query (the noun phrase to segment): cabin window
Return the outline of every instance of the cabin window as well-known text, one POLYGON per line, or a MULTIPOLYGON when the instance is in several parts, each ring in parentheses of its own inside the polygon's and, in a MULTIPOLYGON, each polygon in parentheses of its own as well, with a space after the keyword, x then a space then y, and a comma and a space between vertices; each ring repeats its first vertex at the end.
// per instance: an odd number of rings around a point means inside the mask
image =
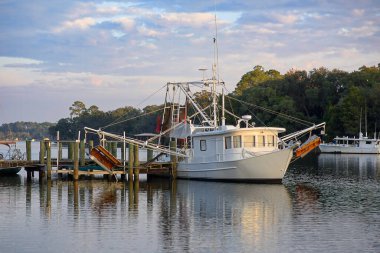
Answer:
POLYGON ((233 147, 236 148, 240 148, 242 147, 241 136, 241 135, 237 136, 233 136, 233 147))
POLYGON ((200 140, 200 150, 202 151, 206 151, 207 149, 206 140, 200 140))
POLYGON ((227 136, 226 138, 225 136, 225 149, 231 149, 232 148, 231 143, 231 136, 227 136))
POLYGON ((258 147, 265 147, 265 136, 261 135, 259 136, 258 137, 258 147))
POLYGON ((276 145, 274 145, 275 143, 275 138, 274 137, 276 136, 272 135, 268 135, 267 138, 267 142, 268 140, 267 146, 272 147, 276 145))
POLYGON ((255 147, 256 145, 256 136, 254 135, 250 136, 244 136, 244 146, 247 147, 255 147))

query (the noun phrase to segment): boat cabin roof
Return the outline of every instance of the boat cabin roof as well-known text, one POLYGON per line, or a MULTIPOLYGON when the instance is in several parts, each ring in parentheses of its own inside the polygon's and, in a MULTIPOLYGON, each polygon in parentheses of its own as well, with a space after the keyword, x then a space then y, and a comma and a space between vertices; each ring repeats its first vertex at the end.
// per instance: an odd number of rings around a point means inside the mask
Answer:
POLYGON ((218 127, 220 128, 216 130, 208 131, 197 132, 193 135, 194 137, 201 136, 224 135, 232 134, 236 132, 240 132, 240 133, 244 132, 249 133, 255 133, 259 134, 262 132, 275 132, 276 134, 281 133, 286 131, 286 129, 284 128, 270 127, 259 127, 241 128, 230 125, 229 125, 224 126, 218 127))

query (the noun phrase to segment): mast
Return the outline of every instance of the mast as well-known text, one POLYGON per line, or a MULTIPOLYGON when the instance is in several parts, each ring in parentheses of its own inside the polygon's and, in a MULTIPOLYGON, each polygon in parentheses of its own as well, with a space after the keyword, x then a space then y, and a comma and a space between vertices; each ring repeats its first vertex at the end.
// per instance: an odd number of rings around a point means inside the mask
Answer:
MULTIPOLYGON (((216 14, 215 12, 214 19, 215 28, 214 47, 214 55, 213 74, 213 107, 214 117, 213 119, 214 123, 214 127, 217 128, 217 105, 216 88, 216 84, 219 84, 219 72, 218 67, 219 69, 218 62, 218 46, 217 29, 216 14)), ((222 125, 224 125, 224 97, 223 95, 222 121, 222 125)))
POLYGON ((217 110, 216 93, 216 81, 215 77, 216 67, 214 63, 213 70, 213 85, 212 89, 213 101, 213 123, 215 130, 217 127, 217 110))

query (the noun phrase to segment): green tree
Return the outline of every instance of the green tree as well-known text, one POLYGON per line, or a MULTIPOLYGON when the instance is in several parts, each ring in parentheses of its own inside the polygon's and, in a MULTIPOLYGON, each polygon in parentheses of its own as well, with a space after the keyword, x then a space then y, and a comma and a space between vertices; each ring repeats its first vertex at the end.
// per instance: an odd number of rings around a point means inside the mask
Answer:
POLYGON ((84 103, 80 101, 75 101, 69 108, 70 112, 70 116, 71 118, 75 117, 79 117, 80 116, 84 113, 86 112, 86 108, 84 103))

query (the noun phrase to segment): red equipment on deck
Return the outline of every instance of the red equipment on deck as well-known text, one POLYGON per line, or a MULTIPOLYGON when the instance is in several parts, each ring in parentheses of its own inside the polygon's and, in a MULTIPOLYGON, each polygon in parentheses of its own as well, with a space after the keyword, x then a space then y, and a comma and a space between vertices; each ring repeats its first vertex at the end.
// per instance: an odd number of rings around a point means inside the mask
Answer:
POLYGON ((317 147, 318 147, 321 142, 321 140, 319 136, 313 135, 303 144, 297 149, 296 148, 295 157, 297 158, 306 156, 308 153, 317 147))
POLYGON ((121 166, 121 162, 108 151, 104 148, 101 146, 95 146, 90 152, 90 158, 107 171, 111 174, 112 174, 112 172, 113 168, 121 166))

